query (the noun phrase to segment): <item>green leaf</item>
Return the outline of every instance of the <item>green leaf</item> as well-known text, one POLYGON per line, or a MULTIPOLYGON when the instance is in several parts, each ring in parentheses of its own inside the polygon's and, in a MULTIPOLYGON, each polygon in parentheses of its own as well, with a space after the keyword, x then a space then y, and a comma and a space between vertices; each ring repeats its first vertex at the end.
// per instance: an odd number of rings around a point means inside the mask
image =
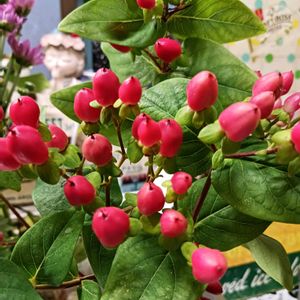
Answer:
POLYGON ((81 122, 77 117, 74 112, 73 103, 74 105, 74 98, 76 94, 80 89, 85 88, 91 88, 93 83, 89 82, 85 82, 80 84, 60 90, 51 94, 51 101, 54 106, 71 119, 79 123, 81 123, 81 122))
MULTIPOLYGON (((141 110, 149 115, 157 121, 166 118, 170 118, 174 119, 178 110, 185 105, 186 99, 186 86, 189 80, 178 78, 164 81, 145 91, 142 98, 141 106, 141 110)), ((187 127, 184 127, 184 140, 180 152, 175 158, 175 162, 176 168, 187 172, 194 176, 198 175, 206 171, 210 166, 211 151, 201 142, 199 140, 197 136, 198 132, 194 131, 187 127)))
POLYGON ((300 224, 300 178, 297 176, 290 178, 286 170, 281 170, 272 165, 262 160, 252 161, 236 159, 231 160, 227 159, 223 167, 213 172, 213 186, 221 197, 239 211, 251 216, 268 221, 274 221, 300 224))
POLYGON ((34 84, 34 91, 35 93, 39 93, 43 91, 45 89, 49 87, 49 82, 43 73, 37 73, 31 75, 19 78, 18 83, 18 87, 21 88, 26 88, 26 82, 30 82, 30 83, 34 84))
POLYGON ((45 217, 31 227, 18 241, 13 251, 11 260, 25 271, 28 279, 34 283, 47 283, 56 286, 60 285, 64 280, 70 269, 77 241, 82 228, 84 217, 84 213, 81 211, 68 210, 70 211, 60 212, 45 217))
POLYGON ((32 193, 33 202, 41 215, 43 216, 54 213, 67 210, 71 207, 66 198, 65 197, 63 189, 64 179, 60 179, 60 181, 55 185, 50 185, 46 183, 39 179, 38 179, 35 187, 32 193))
POLYGON ((56 185, 59 182, 61 173, 59 168, 57 164, 50 158, 46 163, 37 166, 37 171, 39 176, 44 182, 52 185, 56 185))
POLYGON ((81 163, 81 159, 79 156, 79 152, 80 152, 79 148, 74 145, 70 144, 64 152, 63 154, 65 158, 64 163, 65 166, 72 169, 73 168, 77 168, 79 167, 81 163))
POLYGON ((250 242, 245 245, 252 255, 259 267, 271 277, 287 289, 292 291, 293 285, 293 274, 287 253, 281 244, 277 241, 265 235, 261 235, 261 236, 250 242))
POLYGON ((93 232, 90 223, 84 224, 83 231, 82 231, 85 249, 91 266, 99 284, 103 291, 108 275, 110 271, 113 260, 115 256, 116 250, 109 250, 103 247, 93 232))
POLYGON ((38 127, 38 130, 44 142, 48 142, 52 140, 52 135, 47 125, 42 123, 40 123, 38 127))
POLYGON ((181 255, 180 250, 175 252, 169 252, 160 247, 157 241, 157 237, 138 236, 134 238, 129 239, 119 247, 115 258, 101 300, 132 300, 161 299, 168 300, 197 299, 200 294, 200 289, 201 285, 194 280, 191 272, 191 268, 187 265, 185 258, 181 255))
POLYGON ((16 172, 8 171, 0 171, 0 189, 11 189, 16 191, 20 191, 21 189, 21 185, 22 179, 20 175, 16 172))
MULTIPOLYGON (((110 192, 110 194, 112 205, 117 206, 119 206, 121 203, 123 199, 123 197, 118 180, 117 178, 113 178, 112 181, 110 192)), ((99 195, 100 199, 105 200, 105 190, 103 185, 100 190, 99 195)))
POLYGON ((22 269, 21 269, 12 262, 11 261, 0 258, 0 267, 1 265, 0 274, 0 299, 2 300, 9 299, 14 300, 12 299, 19 300, 42 300, 42 299, 29 282, 25 274, 22 269))
POLYGON ((85 280, 81 282, 81 286, 79 289, 79 300, 100 300, 101 294, 99 287, 97 283, 91 280, 85 280))
POLYGON ((138 144, 138 143, 133 137, 129 142, 127 146, 127 154, 128 158, 131 163, 138 163, 143 157, 144 156, 141 148, 138 144))
POLYGON ((81 6, 69 14, 59 25, 59 30, 64 32, 75 33, 85 38, 97 41, 107 42, 139 48, 144 48, 155 43, 155 42, 159 37, 164 35, 165 29, 165 24, 159 19, 152 19, 150 22, 144 23, 143 12, 138 6, 135 0, 103 0, 99 1, 95 0, 87 3, 81 6))
MULTIPOLYGON (((195 241, 196 241, 208 247, 226 251, 252 240, 261 234, 269 225, 269 223, 249 216, 241 213, 235 209, 225 201, 216 193, 215 189, 211 186, 208 194, 201 209, 198 221, 195 225, 194 234, 195 241)), ((187 195, 184 199, 178 202, 179 208, 183 209, 188 214, 192 214, 194 208, 204 186, 206 178, 194 182, 187 195)))
POLYGON ((193 1, 184 9, 174 14, 167 22, 167 29, 177 37, 184 40, 189 37, 202 38, 213 40, 220 43, 226 43, 240 40, 261 34, 265 32, 265 28, 263 24, 259 19, 249 8, 240 1, 234 0, 208 0, 204 1, 193 1))

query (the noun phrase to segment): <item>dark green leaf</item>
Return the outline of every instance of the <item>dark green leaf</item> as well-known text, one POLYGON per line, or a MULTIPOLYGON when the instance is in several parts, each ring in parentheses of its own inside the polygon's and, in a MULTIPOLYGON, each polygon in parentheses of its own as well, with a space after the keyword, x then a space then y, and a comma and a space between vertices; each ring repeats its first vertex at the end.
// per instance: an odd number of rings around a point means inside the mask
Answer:
POLYGON ((97 283, 91 280, 85 280, 81 282, 81 286, 79 289, 79 300, 100 300, 101 294, 99 287, 97 283))
POLYGON ((42 299, 29 282, 27 278, 25 273, 11 261, 0 258, 0 299, 3 300, 42 300, 42 299))
MULTIPOLYGON (((111 201, 114 206, 119 206, 121 203, 123 199, 123 196, 117 178, 113 178, 111 186, 111 190, 110 195, 111 197, 111 201)), ((105 200, 105 190, 103 186, 102 186, 100 190, 100 196, 99 194, 100 199, 105 200)))
POLYGON ((60 285, 64 280, 70 269, 77 241, 82 228, 84 217, 84 213, 80 211, 69 210, 64 212, 59 212, 45 217, 31 227, 18 241, 13 251, 11 260, 25 271, 28 279, 35 283, 47 283, 56 286, 60 285))
POLYGON ((262 160, 252 161, 236 159, 232 160, 226 159, 223 167, 213 172, 213 184, 218 194, 235 208, 241 212, 257 218, 269 221, 274 221, 292 223, 300 223, 300 178, 296 176, 290 178, 285 170, 280 170, 266 162, 262 160))
POLYGON ((22 179, 20 175, 16 172, 8 171, 6 172, 0 171, 0 189, 4 188, 5 189, 11 189, 16 191, 20 191, 21 189, 21 185, 22 179))
POLYGON ((290 264, 288 256, 285 250, 281 244, 277 241, 265 235, 261 235, 261 236, 252 241, 247 243, 246 246, 250 251, 252 255, 259 267, 263 270, 271 277, 287 289, 290 290, 293 288, 293 275, 290 264))
POLYGON ((39 176, 44 182, 48 184, 55 185, 59 182, 61 173, 59 168, 55 162, 51 159, 47 159, 49 160, 45 163, 37 166, 37 171, 39 176))
POLYGON ((167 25, 168 30, 173 34, 183 40, 189 37, 202 38, 213 40, 220 43, 224 43, 241 40, 247 38, 261 34, 265 32, 265 28, 263 24, 255 14, 245 5, 241 1, 233 0, 207 0, 203 1, 192 1, 188 7, 176 13, 168 20, 167 25))
POLYGON ((137 141, 133 138, 129 141, 127 148, 127 154, 128 158, 131 163, 136 163, 140 161, 144 155, 143 154, 141 147, 139 146, 137 141))
POLYGON ((33 74, 31 75, 19 78, 18 83, 18 87, 21 88, 26 88, 25 82, 29 82, 33 84, 34 84, 34 91, 35 93, 39 93, 43 91, 45 89, 49 87, 49 82, 45 76, 45 75, 41 73, 36 73, 38 74, 33 74))
POLYGON ((139 236, 134 238, 129 239, 119 247, 108 278, 102 300, 149 300, 147 299, 180 300, 185 299, 196 300, 200 294, 200 284, 195 281, 192 276, 191 269, 184 258, 179 251, 173 252, 169 252, 160 247, 157 241, 157 237, 151 237, 139 236))
POLYGON ((44 142, 48 142, 52 140, 52 135, 47 125, 42 123, 40 123, 38 129, 39 132, 44 142))

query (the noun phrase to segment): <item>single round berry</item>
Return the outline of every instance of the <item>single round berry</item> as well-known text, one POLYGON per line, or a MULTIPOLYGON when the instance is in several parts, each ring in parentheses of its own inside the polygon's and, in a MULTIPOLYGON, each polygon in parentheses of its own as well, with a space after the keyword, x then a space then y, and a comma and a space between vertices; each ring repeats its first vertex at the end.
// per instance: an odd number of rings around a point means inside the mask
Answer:
POLYGON ((216 76, 212 73, 208 71, 202 71, 193 77, 188 83, 186 92, 187 94, 187 101, 190 108, 195 111, 201 111, 211 107, 216 102, 218 95, 218 82, 216 76))
POLYGON ((192 176, 189 174, 185 172, 177 172, 172 176, 171 180, 172 188, 176 194, 177 194, 181 195, 186 193, 191 186, 192 184, 192 176))
POLYGON ((114 44, 112 42, 111 46, 120 52, 125 53, 127 53, 131 51, 132 49, 132 48, 125 46, 114 44))
POLYGON ((0 242, 3 242, 4 238, 4 234, 1 230, 0 232, 0 242))
POLYGON ((159 124, 150 118, 146 118, 139 124, 137 132, 139 142, 143 145, 147 147, 151 147, 158 143, 160 141, 161 137, 161 133, 159 124))
POLYGON ((222 283, 221 285, 220 281, 216 281, 216 282, 209 283, 206 288, 206 291, 210 293, 215 295, 219 295, 223 293, 222 283))
POLYGON ((132 126, 132 135, 137 141, 138 139, 138 128, 142 121, 146 119, 150 119, 150 118, 147 114, 143 113, 139 115, 135 118, 135 119, 132 126))
POLYGON ((294 80, 294 73, 291 71, 287 72, 282 73, 282 78, 283 82, 282 86, 281 95, 283 95, 287 94, 290 90, 293 84, 294 80))
POLYGON ((207 248, 201 248, 194 251, 192 255, 192 269, 193 275, 197 281, 203 284, 207 284, 215 282, 220 280, 225 273, 227 269, 227 263, 225 258, 223 254, 218 250, 207 248))
POLYGON ((51 133, 52 138, 51 141, 46 143, 47 147, 50 148, 57 148, 61 151, 64 151, 66 148, 69 142, 68 137, 64 131, 60 128, 57 126, 53 124, 50 124, 48 127, 51 133))
POLYGON ((128 105, 136 105, 139 101, 141 99, 142 93, 142 87, 140 82, 138 78, 131 76, 123 82, 119 89, 119 97, 122 101, 124 103, 128 105))
POLYGON ((0 138, 0 171, 11 171, 19 169, 21 166, 19 162, 14 158, 13 154, 9 151, 8 147, 7 140, 6 138, 0 138))
POLYGON ((113 105, 118 98, 118 92, 120 85, 119 79, 118 78, 114 72, 106 68, 100 68, 96 73, 93 79, 93 91, 96 99, 101 105, 105 107, 113 105))
POLYGON ((161 38, 156 41, 156 42, 154 46, 155 51, 157 55, 160 59, 166 63, 170 63, 172 62, 181 56, 182 52, 181 44, 177 41, 169 38, 161 38))
POLYGON ((228 107, 220 114, 219 118, 219 122, 221 127, 224 131, 228 139, 234 142, 239 142, 243 140, 248 137, 252 133, 253 133, 257 126, 259 122, 261 114, 259 108, 255 104, 248 102, 238 102, 233 104, 228 107))
POLYGON ((0 106, 0 121, 1 123, 4 119, 5 115, 4 110, 2 106, 0 106))
POLYGON ((269 117, 272 112, 275 102, 275 96, 273 92, 267 91, 254 96, 250 99, 250 102, 256 104, 259 109, 260 109, 261 115, 261 119, 265 119, 265 118, 269 117))
POLYGON ((37 128, 39 123, 40 110, 38 105, 34 99, 28 96, 22 96, 17 100, 12 103, 9 110, 9 115, 11 119, 15 125, 27 125, 32 127, 37 128))
POLYGON ((96 191, 94 187, 85 177, 80 175, 76 175, 69 178, 66 182, 64 186, 64 193, 69 203, 74 206, 87 205, 91 203, 95 198, 96 194, 96 191))
POLYGON ((159 124, 161 133, 161 137, 160 154, 164 157, 172 158, 173 157, 177 154, 180 149, 181 146, 183 141, 183 132, 181 127, 175 120, 169 119, 164 119, 159 122, 159 124))
POLYGON ((295 149, 299 154, 300 152, 300 123, 298 123, 292 128, 291 135, 291 141, 293 142, 295 149))
POLYGON ((98 121, 99 119, 101 110, 90 106, 90 103, 96 99, 93 90, 88 88, 83 88, 76 93, 74 100, 74 111, 77 117, 81 120, 87 122, 94 123, 98 121))
POLYGON ((89 161, 97 165, 98 166, 104 166, 108 164, 112 159, 112 146, 108 139, 104 136, 100 134, 94 134, 84 140, 82 147, 82 153, 85 158, 89 161))
POLYGON ((140 8, 145 9, 153 9, 156 5, 156 0, 137 0, 137 3, 140 8))
POLYGON ((92 228, 95 234, 103 246, 109 248, 113 248, 117 246, 123 242, 126 237, 127 233, 128 233, 130 224, 128 215, 122 210, 116 207, 104 207, 100 208, 94 213, 92 223, 92 228))
POLYGON ((18 126, 14 126, 10 131, 7 136, 7 143, 9 151, 13 154, 15 159, 21 164, 29 164, 31 163, 39 165, 45 163, 48 159, 48 149, 37 129, 26 125, 20 125, 18 126))
POLYGON ((137 205, 139 210, 141 214, 148 216, 153 214, 159 211, 163 208, 165 203, 165 199, 164 195, 162 191, 158 186, 151 182, 146 182, 139 191, 137 195, 137 205))
POLYGON ((179 212, 175 210, 166 210, 161 217, 160 221, 161 229, 161 233, 165 236, 172 238, 174 238, 182 234, 186 231, 188 224, 187 220, 184 215, 183 215, 179 212))
POLYGON ((284 102, 283 107, 284 111, 290 114, 292 114, 300 108, 300 92, 295 92, 297 93, 294 93, 287 98, 286 99, 284 102))

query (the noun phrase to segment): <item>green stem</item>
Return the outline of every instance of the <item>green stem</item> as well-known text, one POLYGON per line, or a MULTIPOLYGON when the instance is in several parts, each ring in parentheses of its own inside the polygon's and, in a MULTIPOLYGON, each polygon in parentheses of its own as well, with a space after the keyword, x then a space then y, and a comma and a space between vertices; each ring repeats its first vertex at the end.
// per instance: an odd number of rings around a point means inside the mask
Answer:
POLYGON ((112 178, 111 176, 108 180, 106 185, 105 186, 105 192, 106 206, 110 206, 111 199, 110 198, 110 194, 111 186, 112 178))
POLYGON ((6 38, 5 34, 2 33, 0 36, 0 60, 2 60, 4 55, 4 49, 6 38))
POLYGON ((153 155, 150 155, 148 158, 148 173, 147 171, 148 175, 147 173, 149 179, 148 180, 148 181, 152 181, 152 178, 156 177, 155 176, 153 168, 153 155))
MULTIPOLYGON (((1 103, 5 101, 2 100, 4 100, 3 98, 7 88, 7 83, 8 85, 10 75, 12 70, 13 64, 13 60, 14 62, 13 56, 11 56, 8 63, 6 72, 3 83, 2 90, 1 88, 0 101, 1 103)), ((5 104, 4 102, 3 104, 5 104)))

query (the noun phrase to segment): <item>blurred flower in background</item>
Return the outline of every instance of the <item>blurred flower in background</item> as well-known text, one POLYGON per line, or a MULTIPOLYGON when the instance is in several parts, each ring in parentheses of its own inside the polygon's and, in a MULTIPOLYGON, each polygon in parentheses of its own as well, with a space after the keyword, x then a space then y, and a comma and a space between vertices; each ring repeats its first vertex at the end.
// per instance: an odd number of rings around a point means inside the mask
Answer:
POLYGON ((9 4, 10 4, 14 7, 16 12, 19 16, 23 16, 23 17, 27 16, 30 12, 35 2, 35 0, 9 0, 9 4))
POLYGON ((15 8, 12 4, 8 3, 9 4, 4 4, 0 5, 0 30, 7 32, 11 32, 18 28, 23 22, 23 18, 18 15, 15 10, 15 8))

